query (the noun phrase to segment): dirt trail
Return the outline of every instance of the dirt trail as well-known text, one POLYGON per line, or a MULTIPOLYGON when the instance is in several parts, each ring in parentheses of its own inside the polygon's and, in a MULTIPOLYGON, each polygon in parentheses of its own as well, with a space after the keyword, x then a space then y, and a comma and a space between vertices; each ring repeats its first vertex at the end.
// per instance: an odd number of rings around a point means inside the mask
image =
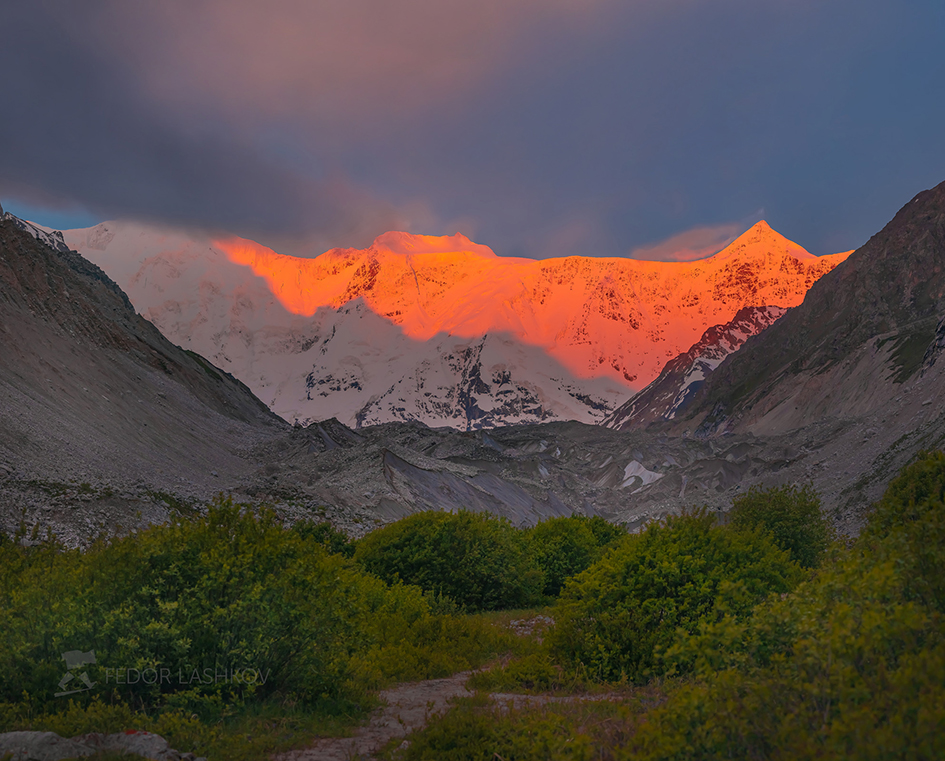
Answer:
POLYGON ((472 695, 464 686, 471 672, 462 672, 447 678, 402 684, 381 692, 380 697, 387 704, 373 713, 368 723, 358 728, 353 736, 344 738, 321 738, 307 748, 279 754, 273 757, 273 761, 366 761, 374 758, 374 752, 387 743, 391 738, 403 737, 411 731, 423 727, 431 716, 444 712, 449 709, 448 700, 454 697, 472 695))

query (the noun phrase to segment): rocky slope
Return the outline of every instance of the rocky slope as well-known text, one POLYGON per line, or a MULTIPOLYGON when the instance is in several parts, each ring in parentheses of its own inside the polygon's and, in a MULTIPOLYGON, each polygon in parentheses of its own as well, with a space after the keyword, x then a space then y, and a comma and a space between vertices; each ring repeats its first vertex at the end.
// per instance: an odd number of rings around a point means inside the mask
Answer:
POLYGON ((698 342, 686 352, 669 361, 664 367, 657 379, 605 418, 602 425, 620 430, 644 428, 654 422, 671 420, 682 414, 707 377, 725 358, 739 349, 749 337, 756 335, 779 319, 787 310, 776 305, 742 308, 729 323, 710 327, 698 342))
POLYGON ((703 435, 721 431, 782 432, 829 417, 853 419, 887 408, 891 399, 901 396, 904 388, 925 367, 939 338, 936 332, 945 313, 945 182, 918 195, 898 212, 894 219, 842 264, 813 286, 801 304, 719 366, 692 404, 686 427, 703 435))
POLYGON ((397 420, 413 420, 465 429, 562 419, 596 422, 657 376, 666 360, 690 348, 708 326, 731 320, 743 306, 798 304, 811 284, 845 258, 845 254, 817 258, 760 223, 722 252, 704 261, 677 263, 574 257, 536 261, 501 257, 459 235, 441 238, 387 232, 366 250, 336 249, 310 260, 283 256, 247 240, 211 238, 111 221, 87 230, 66 231, 64 240, 99 265, 127 291, 136 308, 172 340, 203 355, 241 379, 285 420, 306 422, 334 417, 353 427, 397 420))
POLYGON ((136 314, 124 293, 100 269, 72 251, 52 248, 7 215, 0 222, 0 497, 0 527, 10 531, 21 517, 47 515, 46 523, 69 535, 89 537, 101 522, 133 524, 136 511, 152 521, 166 514, 167 504, 153 495, 171 488, 178 499, 208 499, 219 487, 219 480, 246 470, 245 453, 253 446, 287 428, 244 385, 200 357, 173 345, 151 324, 136 314), (71 507, 92 502, 95 495, 96 512, 74 512, 71 507))

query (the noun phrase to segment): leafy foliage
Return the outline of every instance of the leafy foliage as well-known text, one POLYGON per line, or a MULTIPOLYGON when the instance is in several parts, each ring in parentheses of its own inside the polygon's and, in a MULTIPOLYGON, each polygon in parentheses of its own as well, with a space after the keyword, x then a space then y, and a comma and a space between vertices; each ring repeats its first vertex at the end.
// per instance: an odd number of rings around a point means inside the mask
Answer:
POLYGON ((652 525, 639 535, 629 536, 610 553, 567 586, 553 614, 557 624, 549 637, 555 652, 562 661, 585 668, 592 677, 607 680, 626 678, 639 682, 662 669, 657 659, 660 650, 672 644, 678 628, 693 633, 701 621, 714 620, 726 615, 742 618, 750 613, 753 605, 772 592, 788 592, 800 579, 800 569, 765 536, 756 532, 736 531, 715 525, 714 518, 703 510, 652 525))
POLYGON ((770 489, 753 488, 743 495, 735 499, 729 517, 732 525, 737 528, 757 528, 770 533, 775 543, 783 549, 789 551, 794 559, 803 567, 809 568, 818 566, 834 535, 830 521, 822 514, 820 499, 811 487, 784 486, 770 489))
POLYGON ((330 554, 339 554, 349 558, 354 555, 354 546, 347 535, 337 529, 328 521, 319 521, 303 520, 292 525, 291 530, 307 540, 321 544, 330 554))
POLYGON ((69 735, 137 728, 160 733, 178 748, 229 761, 265 757, 353 723, 374 704, 370 692, 395 680, 441 677, 478 666, 497 653, 515 649, 514 635, 485 618, 457 616, 449 601, 398 582, 388 585, 346 557, 348 541, 323 524, 301 523, 287 530, 275 515, 264 510, 257 513, 222 499, 203 516, 181 516, 174 522, 122 538, 99 541, 86 552, 68 550, 55 541, 22 534, 23 543, 0 537, 0 731, 23 729, 49 730, 69 735), (53 697, 67 667, 60 654, 69 650, 94 651, 96 662, 74 670, 89 677, 95 688, 66 697, 53 697))
POLYGON ((22 693, 49 696, 65 669, 60 654, 68 650, 95 651, 97 661, 86 669, 92 681, 137 706, 170 705, 211 714, 224 704, 257 695, 290 694, 303 701, 345 698, 351 653, 370 644, 363 623, 373 617, 396 614, 415 619, 423 616, 428 608, 418 589, 392 588, 364 574, 339 555, 329 555, 319 541, 285 529, 272 513, 256 515, 224 500, 205 516, 149 529, 111 542, 101 542, 84 554, 47 549, 19 558, 19 570, 5 564, 3 594, 0 696, 17 699, 22 693))
POLYGON ((541 522, 526 533, 534 557, 544 575, 544 594, 554 597, 559 595, 566 580, 583 571, 602 556, 604 549, 626 534, 625 530, 607 522, 599 517, 574 516, 552 518, 541 522))
POLYGON ((543 575, 528 551, 523 534, 506 520, 491 515, 464 511, 453 513, 432 511, 414 514, 373 532, 357 543, 355 558, 366 570, 391 583, 398 580, 418 586, 431 593, 445 595, 471 612, 525 607, 539 600, 543 575))
POLYGON ((896 759, 945 757, 945 632, 941 594, 945 573, 941 561, 945 527, 945 454, 924 454, 893 481, 854 548, 789 597, 760 605, 749 620, 704 625, 695 636, 683 640, 669 657, 697 658, 702 679, 680 691, 665 707, 655 712, 641 729, 625 758, 702 758, 725 754, 735 757, 783 759, 810 758, 896 759))
POLYGON ((8 539, 0 541, 0 701, 27 702, 32 711, 60 711, 66 701, 53 697, 67 668, 61 654, 69 650, 94 651, 96 662, 79 668, 96 684, 94 692, 76 694, 76 700, 107 696, 140 711, 180 709, 212 720, 277 697, 330 712, 364 704, 366 692, 392 680, 440 676, 477 665, 507 643, 488 625, 441 612, 449 606, 399 582, 388 585, 343 556, 348 543, 323 525, 301 524, 287 531, 272 512, 255 513, 223 499, 204 516, 187 517, 122 538, 100 541, 84 553, 65 549, 52 540, 27 547, 8 539))
MULTIPOLYGON (((748 613, 718 608, 720 615, 703 615, 694 629, 681 628, 659 663, 664 669, 694 671, 684 678, 654 678, 644 691, 621 697, 605 711, 590 703, 505 710, 498 706, 463 704, 388 756, 396 760, 506 758, 599 759, 612 761, 725 758, 787 760, 802 759, 945 759, 945 613, 943 609, 945 526, 945 453, 923 454, 892 483, 853 547, 831 551, 822 568, 790 593, 767 597, 748 613), (633 703, 648 693, 655 698, 634 712, 633 703)), ((567 588, 560 608, 591 597, 603 603, 592 609, 603 618, 605 575, 617 587, 628 578, 604 567, 628 556, 639 537, 630 540, 567 588), (601 585, 597 599, 591 596, 593 582, 601 585)), ((505 679, 545 689, 558 680, 540 651, 476 680, 488 689, 505 679)), ((693 543, 678 542, 672 553, 652 554, 651 568, 671 568, 693 543)), ((607 652, 612 643, 600 636, 593 644, 607 652)), ((598 620, 590 619, 588 630, 598 633, 598 620)))

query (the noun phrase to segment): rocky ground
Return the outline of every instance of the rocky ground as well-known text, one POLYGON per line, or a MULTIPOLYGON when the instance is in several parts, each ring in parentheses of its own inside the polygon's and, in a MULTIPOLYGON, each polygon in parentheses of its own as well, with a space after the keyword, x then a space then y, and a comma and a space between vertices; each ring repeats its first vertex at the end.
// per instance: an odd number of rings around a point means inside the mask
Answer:
POLYGON ((945 447, 945 388, 940 367, 901 386, 885 405, 857 419, 829 419, 780 435, 731 434, 709 439, 612 430, 576 423, 531 425, 468 433, 409 424, 389 424, 352 431, 334 421, 244 439, 244 448, 221 453, 218 463, 175 470, 159 467, 135 476, 66 469, 57 459, 0 462, 0 493, 5 531, 12 532, 20 522, 43 533, 49 527, 71 544, 82 544, 96 532, 135 528, 199 508, 221 491, 248 503, 272 505, 289 523, 302 518, 326 519, 352 536, 360 536, 376 526, 421 509, 483 509, 504 515, 517 525, 531 525, 542 518, 574 512, 600 516, 635 528, 671 512, 702 505, 725 511, 733 498, 755 485, 810 484, 822 495, 825 507, 844 531, 856 533, 867 505, 878 497, 889 480, 919 449, 945 447))
POLYGON ((68 761, 104 753, 115 753, 139 759, 143 758, 152 761, 207 761, 187 752, 180 752, 171 748, 166 740, 158 735, 147 732, 131 730, 124 732, 109 734, 94 733, 66 739, 52 732, 28 731, 0 733, 0 757, 12 761, 68 761))

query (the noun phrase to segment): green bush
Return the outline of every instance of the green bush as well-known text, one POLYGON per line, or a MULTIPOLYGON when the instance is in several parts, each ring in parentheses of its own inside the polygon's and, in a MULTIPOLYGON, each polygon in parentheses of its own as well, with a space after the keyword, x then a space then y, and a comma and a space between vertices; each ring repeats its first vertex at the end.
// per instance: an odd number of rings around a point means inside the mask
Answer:
POLYGON ((570 516, 547 519, 527 531, 527 538, 533 555, 544 575, 544 594, 554 597, 558 596, 566 580, 583 571, 600 558, 605 548, 626 534, 625 530, 608 523, 599 517, 570 516))
POLYGON ((905 468, 901 476, 892 482, 883 497, 874 507, 859 541, 859 547, 875 556, 890 554, 895 556, 905 598, 917 601, 940 614, 945 615, 945 514, 945 452, 920 452, 915 462, 905 468))
POLYGON ((523 534, 506 520, 487 514, 462 511, 455 513, 432 511, 414 514, 373 532, 357 543, 354 557, 366 570, 391 583, 397 580, 420 587, 430 593, 447 596, 471 612, 526 607, 539 601, 543 575, 528 551, 523 534))
POLYGON ((866 529, 852 548, 791 595, 758 606, 750 619, 704 624, 695 635, 681 638, 667 660, 695 661, 701 679, 687 686, 651 716, 619 757, 628 759, 703 758, 720 757, 786 759, 816 758, 855 759, 945 758, 945 623, 942 606, 945 540, 945 454, 924 454, 892 482, 870 517, 866 529))
POLYGON ((750 613, 753 606, 769 594, 787 592, 800 580, 801 569, 763 534, 720 527, 704 509, 694 513, 670 518, 626 539, 600 561, 567 585, 552 615, 557 623, 548 637, 554 652, 564 663, 585 668, 591 677, 604 680, 627 678, 639 683, 663 668, 656 658, 661 650, 672 644, 678 630, 694 632, 701 621, 718 619, 726 615, 741 619, 750 613))
POLYGON ((818 566, 835 533, 829 521, 821 512, 821 503, 817 494, 808 486, 799 489, 793 485, 767 489, 754 487, 745 494, 735 499, 729 517, 732 526, 736 528, 757 528, 769 532, 777 545, 790 553, 801 566, 809 568, 818 566))
POLYGON ((331 554, 340 554, 346 557, 352 557, 354 553, 354 545, 346 534, 334 528, 330 522, 322 521, 302 520, 292 525, 291 530, 298 534, 306 540, 320 544, 331 554))
POLYGON ((61 654, 68 650, 95 651, 96 662, 82 669, 96 685, 95 694, 109 694, 137 708, 176 707, 205 716, 221 715, 226 706, 278 694, 304 702, 358 699, 361 690, 351 681, 351 657, 381 644, 387 621, 406 626, 430 616, 429 604, 418 588, 388 585, 362 572, 350 559, 328 553, 320 538, 285 529, 273 513, 255 514, 225 500, 212 507, 206 516, 154 527, 126 537, 98 543, 83 554, 50 544, 28 549, 8 542, 0 546, 0 700, 19 701, 25 694, 39 705, 55 706, 53 695, 66 669, 61 654))
POLYGON ((888 536, 894 530, 904 528, 916 523, 931 513, 941 512, 945 503, 945 452, 940 451, 932 452, 923 451, 918 454, 914 462, 905 468, 898 478, 892 481, 883 496, 869 514, 867 524, 862 534, 863 538, 888 536))

